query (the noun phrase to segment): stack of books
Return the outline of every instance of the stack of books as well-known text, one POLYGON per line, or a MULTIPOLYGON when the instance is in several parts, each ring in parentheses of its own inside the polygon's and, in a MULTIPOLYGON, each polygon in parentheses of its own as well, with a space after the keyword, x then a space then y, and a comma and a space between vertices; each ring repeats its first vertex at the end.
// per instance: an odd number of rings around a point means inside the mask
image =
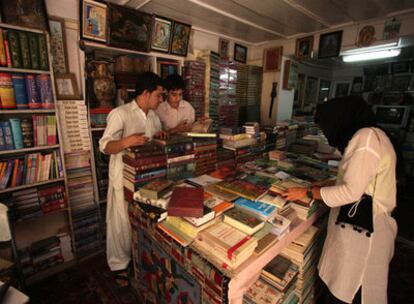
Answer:
POLYGON ((66 262, 70 261, 74 259, 74 257, 72 249, 72 243, 70 234, 69 234, 66 232, 60 232, 62 233, 58 233, 57 236, 59 238, 62 255, 64 262, 66 262))
POLYGON ((13 214, 16 220, 23 220, 41 216, 43 213, 40 207, 38 192, 36 188, 32 188, 23 190, 16 191, 11 194, 11 198, 13 202, 13 214))
POLYGON ((184 99, 191 103, 191 104, 195 110, 196 119, 206 116, 205 97, 205 63, 201 61, 192 61, 188 60, 184 62, 183 77, 185 81, 186 85, 186 89, 184 92, 184 99))
POLYGON ((38 195, 40 203, 40 206, 42 210, 43 214, 45 214, 62 209, 67 208, 67 202, 65 192, 65 187, 62 185, 54 185, 56 186, 39 187, 38 191, 38 195))
POLYGON ((239 179, 228 179, 230 180, 225 180, 215 184, 220 188, 227 191, 250 200, 255 200, 264 193, 265 193, 267 189, 261 186, 256 185, 247 181, 239 179))
POLYGON ((91 127, 99 128, 100 127, 106 127, 106 124, 107 118, 109 114, 112 110, 112 108, 92 108, 91 110, 90 108, 90 113, 91 127))
POLYGON ((102 244, 102 239, 100 221, 98 212, 100 211, 94 205, 88 209, 83 209, 72 213, 72 222, 74 234, 74 244, 76 251, 78 257, 86 256, 92 253, 97 251, 101 248, 102 244))
POLYGON ((216 138, 193 138, 194 151, 195 155, 195 160, 196 166, 194 175, 199 176, 210 172, 215 170, 217 162, 217 142, 216 138))

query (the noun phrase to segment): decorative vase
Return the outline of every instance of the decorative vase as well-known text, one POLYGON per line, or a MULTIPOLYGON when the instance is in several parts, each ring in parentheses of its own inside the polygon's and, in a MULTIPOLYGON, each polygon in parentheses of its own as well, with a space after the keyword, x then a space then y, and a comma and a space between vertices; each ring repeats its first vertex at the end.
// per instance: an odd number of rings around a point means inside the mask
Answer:
POLYGON ((113 108, 113 101, 116 95, 116 86, 114 81, 114 77, 107 66, 111 63, 104 61, 95 61, 91 63, 95 66, 95 70, 91 74, 93 81, 93 89, 95 96, 97 100, 97 108, 113 108))

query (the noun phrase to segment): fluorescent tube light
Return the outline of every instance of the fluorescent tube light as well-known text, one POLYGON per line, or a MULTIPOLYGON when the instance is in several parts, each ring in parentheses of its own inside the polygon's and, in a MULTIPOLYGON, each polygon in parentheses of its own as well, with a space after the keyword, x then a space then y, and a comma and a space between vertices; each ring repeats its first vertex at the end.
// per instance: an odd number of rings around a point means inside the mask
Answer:
POLYGON ((343 61, 346 62, 350 62, 363 61, 380 59, 387 58, 395 57, 401 54, 401 49, 397 48, 394 49, 389 49, 372 51, 357 53, 347 55, 343 55, 343 61))

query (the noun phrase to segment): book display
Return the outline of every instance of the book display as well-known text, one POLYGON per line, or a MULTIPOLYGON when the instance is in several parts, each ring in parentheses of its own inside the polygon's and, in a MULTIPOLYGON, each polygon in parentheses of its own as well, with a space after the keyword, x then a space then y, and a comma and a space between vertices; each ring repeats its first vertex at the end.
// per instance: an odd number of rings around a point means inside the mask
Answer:
POLYGON ((43 31, 0 23, 0 30, 0 174, 0 200, 9 207, 13 230, 21 264, 19 271, 27 284, 46 274, 49 270, 53 271, 57 268, 69 266, 74 258, 71 242, 73 235, 70 223, 70 192, 68 188, 63 146, 64 138, 55 99, 54 76, 50 66, 49 43, 49 34, 43 31))

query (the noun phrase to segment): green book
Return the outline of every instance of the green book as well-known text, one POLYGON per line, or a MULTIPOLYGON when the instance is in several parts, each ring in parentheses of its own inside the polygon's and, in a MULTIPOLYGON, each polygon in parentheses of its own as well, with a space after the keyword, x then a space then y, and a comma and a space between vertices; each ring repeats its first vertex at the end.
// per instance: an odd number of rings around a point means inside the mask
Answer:
POLYGON ((28 69, 32 68, 31 67, 31 63, 30 52, 28 36, 27 32, 21 31, 18 32, 19 36, 20 47, 22 58, 22 62, 23 68, 28 69))
POLYGON ((36 34, 32 33, 28 33, 29 46, 31 61, 31 65, 32 69, 38 69, 40 68, 39 49, 38 42, 38 38, 36 34))
POLYGON ((39 53, 39 57, 40 69, 43 70, 47 70, 49 69, 48 58, 48 52, 47 47, 46 38, 44 34, 39 34, 38 37, 39 53))
POLYGON ((12 62, 12 67, 15 68, 21 68, 23 67, 20 46, 19 35, 18 31, 10 29, 9 31, 8 29, 8 37, 10 54, 12 62))

